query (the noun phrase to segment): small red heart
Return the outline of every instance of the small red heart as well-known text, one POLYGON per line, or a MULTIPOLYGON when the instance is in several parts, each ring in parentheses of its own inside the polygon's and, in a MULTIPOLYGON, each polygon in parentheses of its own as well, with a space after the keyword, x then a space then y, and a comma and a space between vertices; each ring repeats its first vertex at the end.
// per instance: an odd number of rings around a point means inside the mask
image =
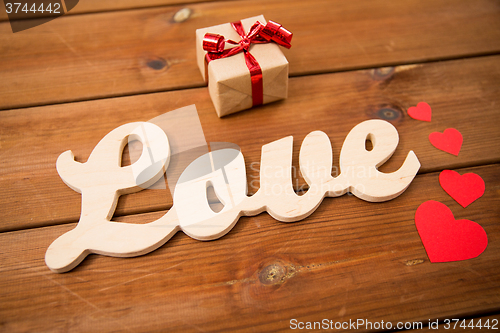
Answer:
POLYGON ((415 224, 429 258, 431 262, 444 262, 465 260, 477 257, 486 249, 488 241, 485 230, 478 223, 468 220, 455 220, 451 210, 445 205, 439 202, 430 200, 420 205, 415 214, 415 224))
POLYGON ((459 173, 452 170, 443 170, 439 176, 439 181, 443 189, 464 208, 482 196, 485 190, 485 184, 482 178, 478 175, 474 173, 468 173, 461 176, 459 173))
POLYGON ((442 133, 438 132, 434 132, 429 135, 429 139, 432 145, 439 149, 454 155, 458 156, 463 142, 463 138, 461 133, 457 130, 453 128, 448 128, 442 133))
POLYGON ((425 102, 419 102, 416 107, 410 107, 408 110, 408 115, 412 118, 418 120, 426 121, 429 122, 431 121, 432 111, 430 106, 425 102))

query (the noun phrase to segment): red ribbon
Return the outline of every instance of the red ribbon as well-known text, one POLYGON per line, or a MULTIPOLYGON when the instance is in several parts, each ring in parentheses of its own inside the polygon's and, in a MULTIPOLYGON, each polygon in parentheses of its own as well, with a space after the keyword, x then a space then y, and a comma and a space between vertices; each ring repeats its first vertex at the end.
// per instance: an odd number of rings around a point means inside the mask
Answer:
MULTIPOLYGON (((250 72, 252 85, 252 92, 253 106, 259 105, 263 103, 263 90, 262 71, 260 66, 255 58, 249 51, 251 44, 260 44, 274 42, 287 48, 291 47, 291 41, 293 34, 274 21, 269 21, 265 26, 258 21, 251 27, 248 34, 245 34, 241 21, 231 23, 234 30, 238 33, 241 38, 239 42, 227 39, 218 34, 206 33, 203 40, 203 49, 209 52, 205 55, 206 67, 210 61, 229 57, 244 51, 246 65, 250 72), (225 47, 226 43, 232 44, 237 46, 226 50, 225 47)), ((206 77, 208 81, 208 75, 206 77)))

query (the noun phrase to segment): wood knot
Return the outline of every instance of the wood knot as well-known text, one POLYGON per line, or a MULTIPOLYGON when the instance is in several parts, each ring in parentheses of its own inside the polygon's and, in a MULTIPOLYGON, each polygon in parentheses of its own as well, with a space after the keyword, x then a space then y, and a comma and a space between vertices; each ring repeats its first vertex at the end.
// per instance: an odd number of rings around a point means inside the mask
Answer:
POLYGON ((160 70, 164 69, 167 65, 167 63, 165 59, 158 57, 156 58, 147 60, 147 66, 155 70, 160 70))
POLYGON ((381 108, 377 113, 380 118, 388 121, 397 119, 400 115, 400 114, 398 111, 391 108, 381 108))
POLYGON ((405 265, 408 266, 412 266, 424 263, 424 260, 422 259, 412 259, 414 260, 409 260, 405 262, 405 265))
POLYGON ((182 8, 174 14, 173 18, 173 22, 177 23, 181 23, 189 19, 192 13, 192 10, 189 8, 182 8))
POLYGON ((297 271, 296 267, 290 263, 284 263, 279 260, 275 262, 266 266, 258 273, 259 281, 264 285, 278 285, 283 283, 287 280, 291 278, 296 275, 297 271))
POLYGON ((366 110, 366 115, 373 119, 380 119, 388 121, 394 124, 401 122, 404 118, 404 114, 401 107, 391 103, 383 103, 385 104, 374 105, 366 110))
POLYGON ((372 75, 373 79, 378 80, 385 80, 392 77, 395 72, 395 68, 393 67, 382 67, 380 68, 375 69, 372 71, 372 75))
POLYGON ((262 284, 268 285, 272 285, 276 284, 281 283, 285 276, 286 272, 286 269, 281 265, 276 263, 267 266, 263 268, 261 272, 259 274, 259 279, 262 284))

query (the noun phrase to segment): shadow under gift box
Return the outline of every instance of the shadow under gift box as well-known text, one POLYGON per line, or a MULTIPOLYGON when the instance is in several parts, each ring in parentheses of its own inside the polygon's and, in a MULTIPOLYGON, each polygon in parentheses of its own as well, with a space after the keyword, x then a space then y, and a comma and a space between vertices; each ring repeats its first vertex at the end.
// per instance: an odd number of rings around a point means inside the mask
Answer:
MULTIPOLYGON (((242 39, 229 22, 223 24, 196 30, 196 42, 197 62, 204 80, 208 82, 209 93, 217 113, 220 117, 243 110, 251 108, 253 105, 251 75, 245 61, 245 57, 243 52, 226 58, 209 61, 207 71, 205 57, 207 53, 203 48, 203 40, 206 33, 218 34, 229 40, 238 41, 242 39)), ((264 44, 251 44, 250 51, 261 67, 263 79, 263 104, 273 102, 287 97, 288 85, 288 73, 289 69, 288 62, 278 45, 272 42, 264 44)), ((258 20, 265 25, 266 21, 262 15, 240 20, 246 34, 250 29, 258 20)))

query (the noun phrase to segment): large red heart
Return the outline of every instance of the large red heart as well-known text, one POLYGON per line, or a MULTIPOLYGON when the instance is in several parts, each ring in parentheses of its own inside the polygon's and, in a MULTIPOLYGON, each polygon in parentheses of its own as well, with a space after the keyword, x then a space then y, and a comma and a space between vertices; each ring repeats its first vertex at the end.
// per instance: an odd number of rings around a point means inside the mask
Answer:
POLYGON ((429 258, 431 262, 444 262, 465 260, 477 257, 486 249, 488 241, 485 230, 478 224, 469 220, 455 220, 451 210, 445 205, 439 202, 430 200, 420 205, 415 214, 415 222, 417 229, 429 258))
POLYGON ((459 173, 452 170, 443 170, 439 176, 439 181, 443 189, 464 208, 482 196, 485 190, 485 184, 482 178, 478 175, 474 173, 468 173, 461 176, 459 173))
POLYGON ((416 107, 410 107, 408 110, 408 115, 412 118, 418 120, 426 121, 429 122, 431 121, 432 111, 430 106, 425 102, 419 102, 416 107))
POLYGON ((453 128, 448 128, 442 133, 438 132, 434 132, 429 135, 429 139, 432 145, 439 149, 454 155, 458 156, 463 142, 463 138, 460 132, 453 128))

